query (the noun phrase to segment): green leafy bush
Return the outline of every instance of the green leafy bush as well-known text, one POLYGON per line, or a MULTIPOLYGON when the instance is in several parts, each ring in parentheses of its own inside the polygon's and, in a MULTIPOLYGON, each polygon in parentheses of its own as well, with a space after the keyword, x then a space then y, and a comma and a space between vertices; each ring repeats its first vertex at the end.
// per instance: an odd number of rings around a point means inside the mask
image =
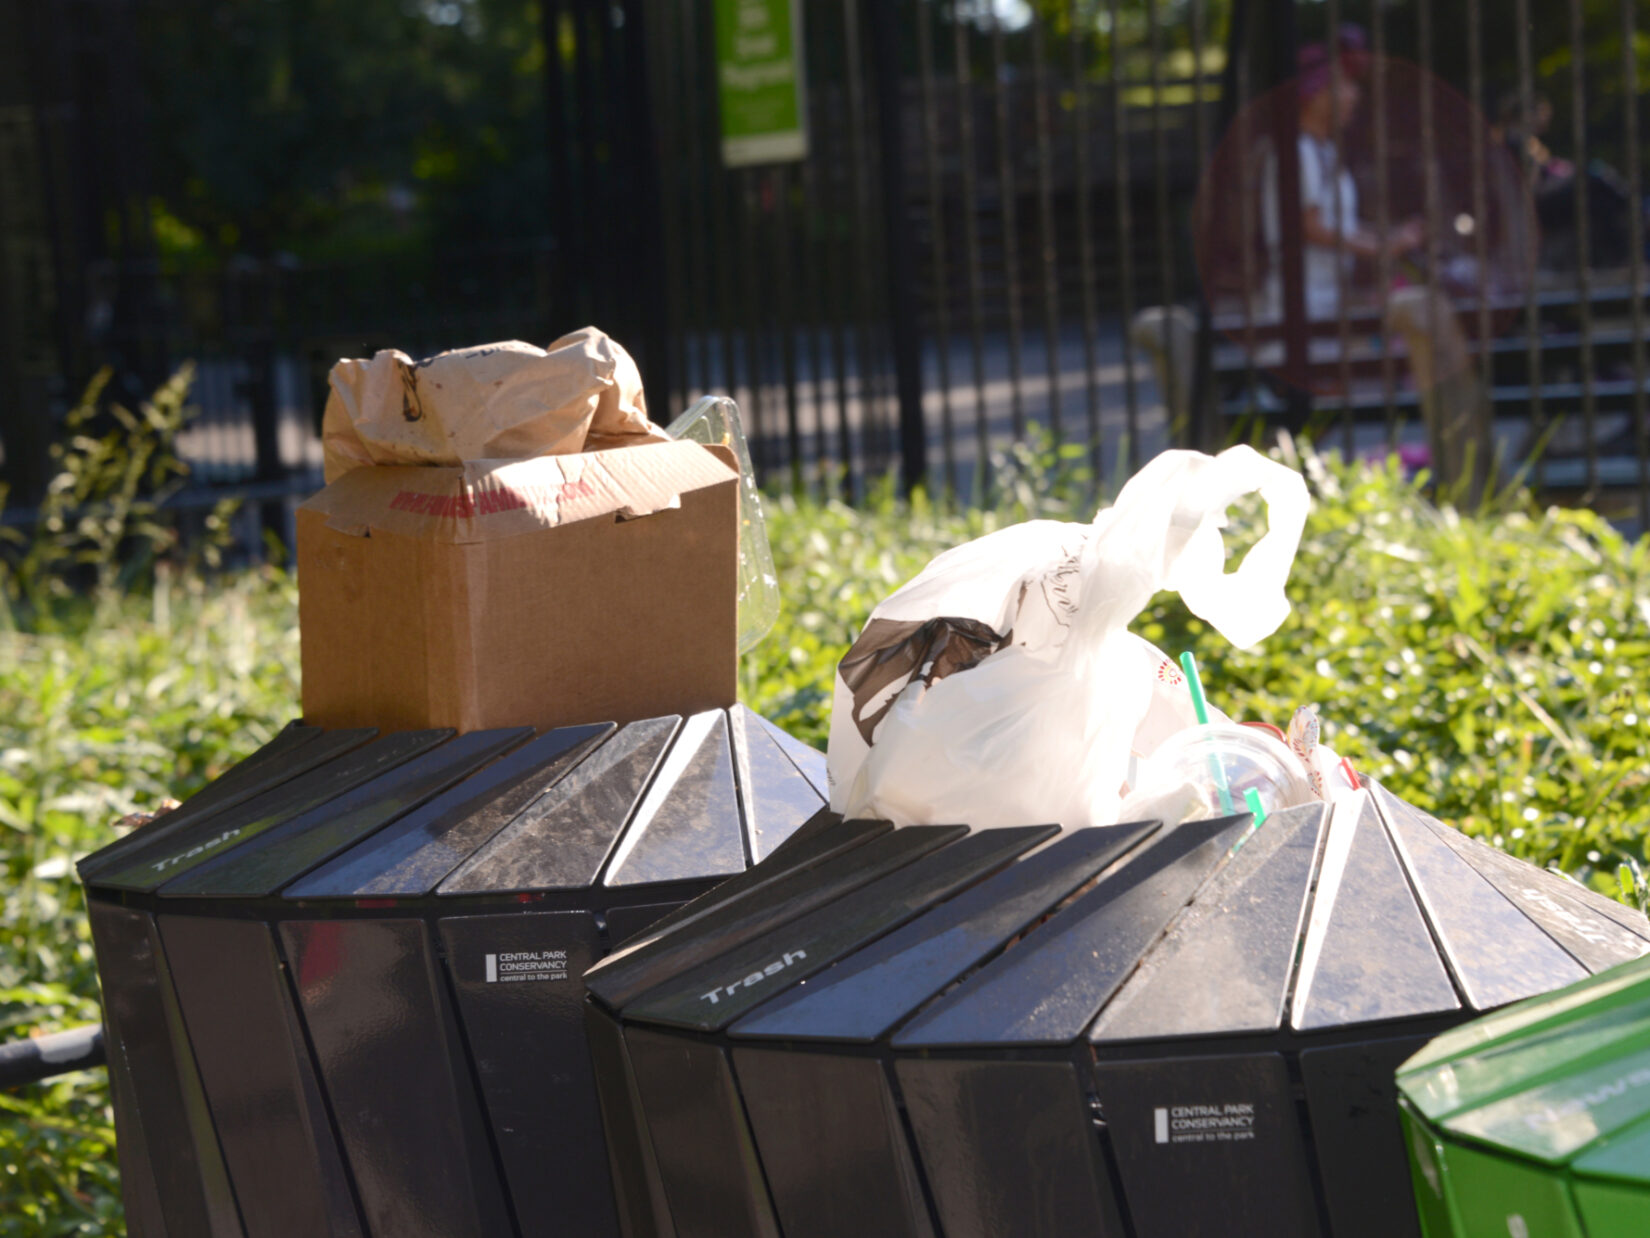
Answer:
MULTIPOLYGON (((1302 701, 1321 705, 1329 742, 1407 799, 1541 864, 1555 863, 1613 895, 1618 863, 1646 860, 1644 819, 1650 763, 1650 690, 1636 672, 1650 656, 1650 542, 1629 543, 1589 512, 1536 511, 1516 495, 1480 516, 1437 510, 1395 469, 1343 465, 1306 453, 1288 458, 1306 471, 1317 498, 1291 584, 1295 614, 1260 650, 1234 652, 1170 597, 1157 599, 1136 628, 1170 652, 1196 650, 1213 698, 1235 716, 1282 721, 1302 701)), ((96 1019, 96 974, 72 859, 108 841, 121 814, 192 792, 270 736, 297 711, 296 591, 290 577, 270 569, 214 578, 164 567, 139 588, 54 600, 34 631, 0 635, 0 1039, 96 1019)), ((744 662, 742 691, 749 704, 823 746, 833 669, 873 605, 941 550, 1029 515, 1084 519, 1093 514, 1089 483, 1073 459, 1022 448, 999 469, 994 509, 959 511, 882 495, 862 508, 775 498, 770 526, 786 609, 774 634, 744 662)), ((122 1233, 105 1078, 100 1071, 0 1095, 0 1238, 122 1233)), ((1252 514, 1238 513, 1237 539, 1254 535, 1252 514)))

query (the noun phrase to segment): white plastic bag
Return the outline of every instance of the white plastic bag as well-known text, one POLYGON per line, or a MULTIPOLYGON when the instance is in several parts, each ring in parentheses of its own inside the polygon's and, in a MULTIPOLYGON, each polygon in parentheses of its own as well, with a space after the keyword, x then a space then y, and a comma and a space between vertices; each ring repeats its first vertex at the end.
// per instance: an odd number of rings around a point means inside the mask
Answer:
POLYGON ((1070 827, 1114 821, 1135 760, 1196 719, 1177 665, 1126 627, 1160 589, 1178 590, 1189 609, 1241 648, 1272 634, 1290 611, 1284 590, 1310 502, 1301 476, 1244 446, 1213 457, 1191 451, 1164 452, 1140 471, 1090 525, 1034 520, 947 551, 879 606, 838 670, 828 756, 832 809, 846 815, 887 818, 897 824, 965 822, 979 827, 1055 822, 1070 827), (1237 498, 1258 491, 1268 506, 1268 531, 1233 573, 1225 572, 1224 513, 1237 498))

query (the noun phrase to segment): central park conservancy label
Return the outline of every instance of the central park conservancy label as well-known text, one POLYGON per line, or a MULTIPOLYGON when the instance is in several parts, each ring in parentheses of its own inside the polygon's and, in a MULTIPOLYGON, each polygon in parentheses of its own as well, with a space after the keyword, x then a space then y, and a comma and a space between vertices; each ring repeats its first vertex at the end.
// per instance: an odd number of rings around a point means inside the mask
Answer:
POLYGON ((807 153, 805 87, 799 0, 717 0, 715 12, 716 47, 723 162, 729 167, 804 159, 807 153))

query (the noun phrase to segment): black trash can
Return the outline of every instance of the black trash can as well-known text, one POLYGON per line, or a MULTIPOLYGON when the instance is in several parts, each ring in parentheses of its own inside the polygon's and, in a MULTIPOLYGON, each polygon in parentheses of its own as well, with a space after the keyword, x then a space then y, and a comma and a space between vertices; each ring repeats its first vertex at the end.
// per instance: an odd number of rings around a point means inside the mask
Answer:
POLYGON ((1048 826, 989 831, 817 819, 767 861, 660 922, 591 971, 590 1032, 617 1187, 630 1233, 685 1238, 826 1238, 869 1233, 895 1238, 1186 1238, 1187 1234, 1282 1238, 1414 1238, 1418 1231, 1392 1081, 1396 1066, 1436 1033, 1480 1012, 1546 991, 1650 950, 1650 924, 1640 915, 1464 836, 1375 787, 1335 806, 1284 810, 1253 832, 1247 815, 1161 828, 1152 822, 1057 832, 1048 826))
POLYGON ((136 1238, 478 1238, 619 1234, 584 1024, 583 972, 617 943, 766 855, 823 807, 823 757, 743 708, 628 724, 475 733, 326 731, 295 725, 180 807, 82 861, 101 982, 128 1231, 136 1238))

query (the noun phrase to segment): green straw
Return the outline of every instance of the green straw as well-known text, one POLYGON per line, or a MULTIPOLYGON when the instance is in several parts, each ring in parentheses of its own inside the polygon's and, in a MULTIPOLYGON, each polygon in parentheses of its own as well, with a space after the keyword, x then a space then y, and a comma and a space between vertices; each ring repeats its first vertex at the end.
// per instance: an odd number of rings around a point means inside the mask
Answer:
POLYGON ((1253 818, 1253 825, 1257 828, 1264 823, 1266 814, 1261 803, 1258 790, 1252 787, 1244 791, 1244 800, 1253 818))
MULTIPOLYGON (((1209 713, 1207 703, 1193 653, 1189 650, 1181 653, 1180 662, 1188 683, 1198 723, 1205 726, 1209 725, 1209 713)), ((1212 754, 1209 758, 1210 772, 1220 797, 1223 812, 1229 816, 1235 811, 1229 785, 1222 762, 1212 754)))

